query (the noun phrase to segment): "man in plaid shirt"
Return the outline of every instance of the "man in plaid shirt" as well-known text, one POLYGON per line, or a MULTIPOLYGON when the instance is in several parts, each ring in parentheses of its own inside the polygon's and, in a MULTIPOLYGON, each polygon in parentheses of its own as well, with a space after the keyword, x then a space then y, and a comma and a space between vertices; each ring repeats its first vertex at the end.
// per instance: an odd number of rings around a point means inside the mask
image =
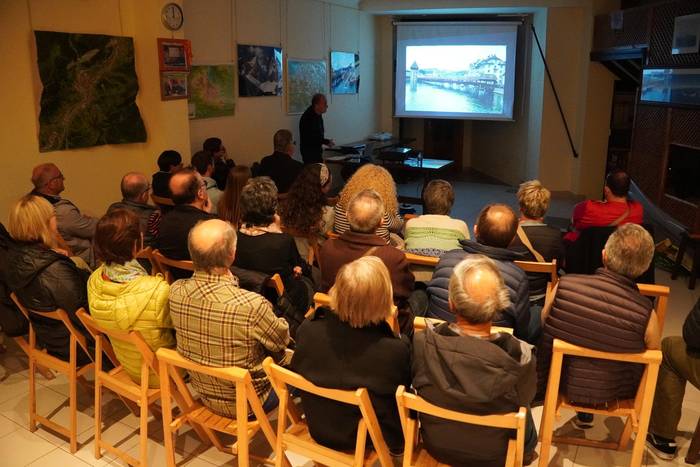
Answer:
MULTIPOLYGON (((278 363, 284 359, 285 349, 290 340, 288 325, 284 319, 276 317, 271 304, 261 295, 241 289, 236 278, 229 269, 234 260, 237 236, 234 228, 228 223, 217 219, 200 222, 189 232, 188 247, 196 271, 191 278, 176 281, 170 288, 170 312, 176 331, 178 353, 199 364, 218 367, 236 366, 250 371, 254 388, 267 412, 277 406, 277 398, 262 368, 262 361, 270 354, 278 363)), ((191 382, 201 397, 203 404, 216 413, 229 417, 235 417, 235 384, 193 372, 191 382)))

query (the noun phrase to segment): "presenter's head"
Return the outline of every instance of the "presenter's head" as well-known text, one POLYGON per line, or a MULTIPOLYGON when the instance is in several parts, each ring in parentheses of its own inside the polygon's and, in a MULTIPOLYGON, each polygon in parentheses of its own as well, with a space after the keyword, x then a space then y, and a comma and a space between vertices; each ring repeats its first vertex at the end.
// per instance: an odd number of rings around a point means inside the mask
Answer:
POLYGON ((325 95, 321 93, 316 93, 312 98, 311 104, 316 114, 321 115, 327 112, 328 106, 327 100, 325 95))

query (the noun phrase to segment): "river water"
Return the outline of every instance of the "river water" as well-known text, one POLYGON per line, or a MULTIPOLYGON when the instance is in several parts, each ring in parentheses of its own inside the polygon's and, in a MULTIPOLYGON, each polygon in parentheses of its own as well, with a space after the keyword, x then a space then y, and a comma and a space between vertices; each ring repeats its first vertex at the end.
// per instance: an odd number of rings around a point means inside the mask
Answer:
POLYGON ((480 97, 475 96, 466 92, 438 87, 426 84, 418 83, 415 91, 411 90, 410 85, 407 81, 405 93, 405 111, 412 111, 479 113, 500 114, 503 110, 503 99, 502 94, 498 93, 486 94, 480 97))

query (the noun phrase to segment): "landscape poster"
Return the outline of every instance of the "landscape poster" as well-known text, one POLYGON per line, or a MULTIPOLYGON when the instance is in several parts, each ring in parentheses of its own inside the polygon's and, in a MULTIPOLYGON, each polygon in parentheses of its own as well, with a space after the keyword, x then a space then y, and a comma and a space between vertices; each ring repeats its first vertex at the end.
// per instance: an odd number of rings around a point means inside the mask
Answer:
POLYGON ((189 119, 199 119, 234 115, 235 109, 234 93, 235 65, 193 65, 190 71, 188 80, 189 102, 189 119))
POLYGON ((146 130, 135 100, 139 87, 135 69, 133 40, 129 37, 42 31, 35 31, 39 73, 43 88, 41 96, 41 109, 39 117, 39 151, 44 152, 109 144, 146 142, 146 130))
POLYGON ((331 93, 336 94, 357 94, 359 91, 360 78, 359 73, 359 54, 351 52, 331 51, 331 93))
POLYGON ((288 77, 288 90, 287 94, 288 104, 287 110, 289 114, 296 114, 303 113, 306 108, 311 104, 311 100, 314 94, 327 92, 328 80, 326 61, 322 60, 310 60, 288 59, 287 63, 288 77))

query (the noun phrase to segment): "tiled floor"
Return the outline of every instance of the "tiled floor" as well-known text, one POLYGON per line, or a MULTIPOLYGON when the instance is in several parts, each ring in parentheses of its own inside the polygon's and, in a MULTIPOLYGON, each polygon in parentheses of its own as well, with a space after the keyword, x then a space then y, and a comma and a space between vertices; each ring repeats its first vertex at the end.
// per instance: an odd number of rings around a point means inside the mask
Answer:
MULTIPOLYGON (((9 467, 22 466, 45 466, 120 465, 120 461, 110 454, 105 454, 98 461, 94 456, 93 439, 94 433, 92 395, 79 388, 79 402, 78 431, 79 451, 74 455, 69 454, 67 441, 41 427, 33 434, 28 429, 28 375, 26 358, 10 340, 8 353, 0 354, 0 465, 9 467)), ((104 439, 117 444, 135 458, 138 454, 138 420, 126 410, 118 399, 107 396, 105 402, 105 422, 104 439)), ((552 447, 550 465, 623 466, 629 463, 630 453, 571 446, 552 447)), ((672 290, 664 335, 679 335, 686 315, 700 295, 700 290, 690 291, 686 288, 687 280, 670 281, 668 273, 657 271, 657 283, 672 285, 672 290)), ((688 386, 677 440, 681 448, 679 457, 673 462, 664 462, 650 454, 645 454, 644 463, 649 466, 684 465, 683 459, 700 413, 700 391, 688 386)), ((178 439, 176 445, 178 464, 190 466, 235 465, 234 457, 220 452, 213 448, 203 450, 196 437, 187 430, 178 439)), ((37 405, 40 413, 54 412, 58 423, 66 423, 68 411, 65 404, 69 387, 62 376, 48 382, 38 375, 37 405)), ((149 466, 165 465, 161 420, 152 419, 149 425, 149 466)), ((596 427, 585 434, 594 440, 618 436, 623 424, 617 419, 596 417, 596 427)), ((270 449, 261 435, 253 441, 251 452, 260 456, 270 455, 270 449)), ((574 413, 564 411, 559 422, 562 431, 574 431, 569 421, 574 413)), ((290 453, 294 466, 311 466, 309 460, 290 453)), ((541 415, 541 407, 533 410, 537 426, 541 415)))

